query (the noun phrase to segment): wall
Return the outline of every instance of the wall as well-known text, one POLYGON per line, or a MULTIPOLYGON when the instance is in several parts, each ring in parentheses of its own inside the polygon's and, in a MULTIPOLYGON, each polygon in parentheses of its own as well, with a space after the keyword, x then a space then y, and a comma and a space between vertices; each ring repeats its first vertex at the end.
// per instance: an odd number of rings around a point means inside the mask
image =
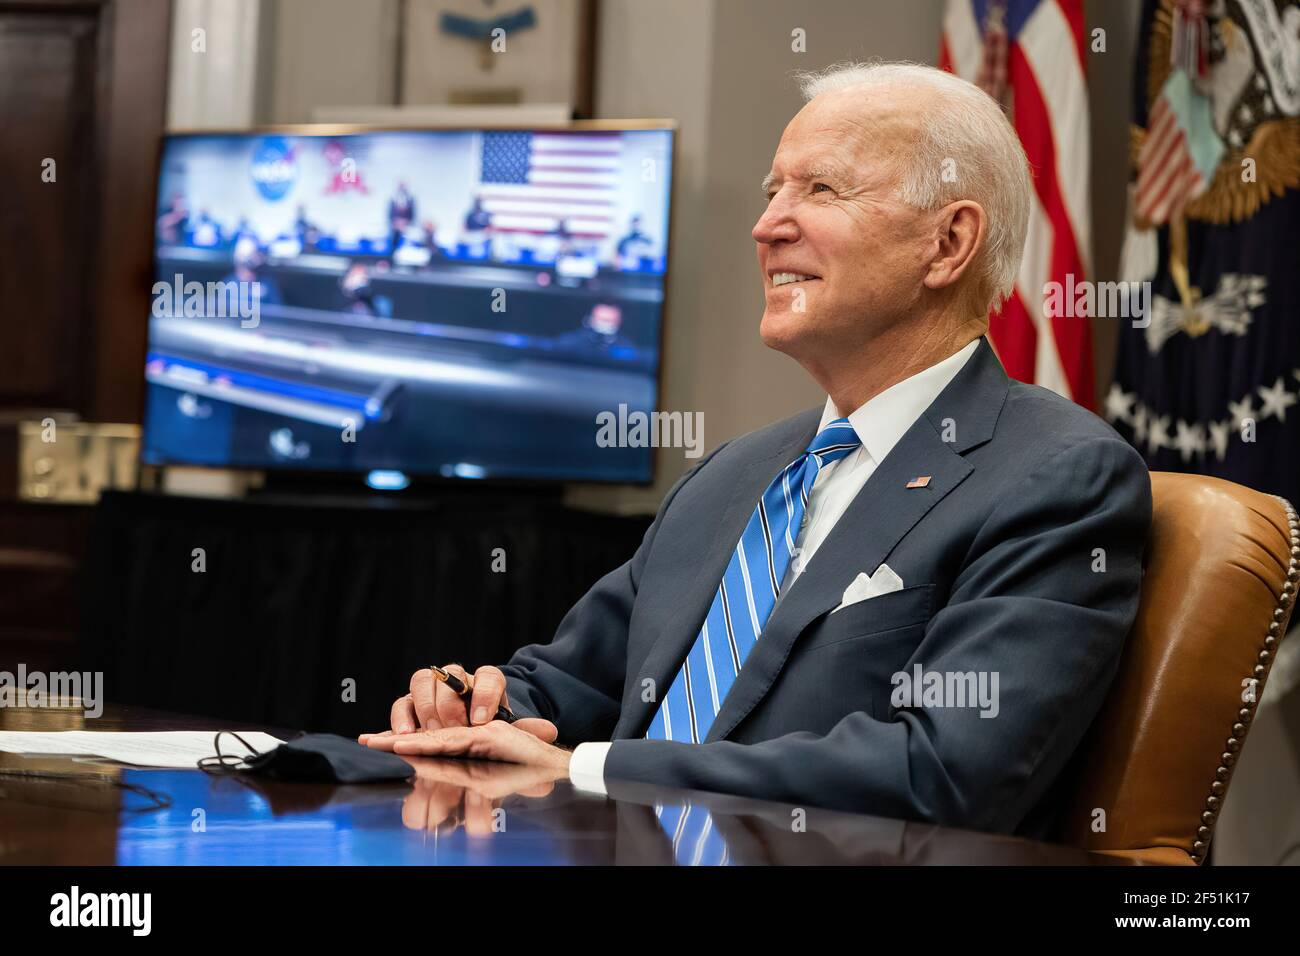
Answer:
POLYGON ((401 4, 396 0, 300 0, 262 0, 274 8, 268 22, 272 37, 267 88, 258 100, 258 121, 264 124, 309 123, 314 106, 362 106, 394 103, 398 63, 396 54, 401 4))
POLYGON ((167 124, 171 129, 234 127, 248 126, 254 121, 256 101, 265 45, 265 8, 260 0, 174 0, 173 7, 167 124))
MULTIPOLYGON (((1133 99, 1132 82, 1141 5, 1127 0, 1090 0, 1086 5, 1089 33, 1098 28, 1105 30, 1106 52, 1089 53, 1088 76, 1091 130, 1092 206, 1094 265, 1098 280, 1116 280, 1127 212, 1127 192, 1115 184, 1128 183, 1129 127, 1133 99)), ((1115 321, 1098 320, 1092 325, 1098 401, 1103 400, 1112 378, 1119 329, 1115 321)))

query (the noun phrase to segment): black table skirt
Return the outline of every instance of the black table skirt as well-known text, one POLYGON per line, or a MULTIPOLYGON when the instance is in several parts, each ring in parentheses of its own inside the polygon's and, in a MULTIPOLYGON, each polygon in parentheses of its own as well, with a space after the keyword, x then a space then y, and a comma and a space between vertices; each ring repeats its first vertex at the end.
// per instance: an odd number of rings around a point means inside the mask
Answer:
POLYGON ((549 641, 563 615, 597 579, 632 556, 651 519, 599 515, 526 499, 452 499, 396 508, 354 501, 215 500, 148 494, 109 493, 97 507, 85 575, 86 601, 82 639, 85 665, 104 671, 106 699, 220 718, 350 735, 387 727, 390 705, 406 690, 412 671, 431 663, 500 664, 520 645, 549 641), (493 551, 504 548, 506 571, 493 571, 493 551), (207 570, 192 570, 200 547, 207 570))

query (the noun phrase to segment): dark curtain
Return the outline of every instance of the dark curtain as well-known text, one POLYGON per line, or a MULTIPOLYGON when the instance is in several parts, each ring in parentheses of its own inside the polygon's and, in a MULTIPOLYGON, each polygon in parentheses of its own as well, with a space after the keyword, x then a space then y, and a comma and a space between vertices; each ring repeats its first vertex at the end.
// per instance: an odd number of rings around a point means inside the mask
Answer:
POLYGON ((524 644, 549 641, 565 612, 598 578, 630 558, 649 524, 649 518, 622 518, 567 509, 554 502, 480 496, 393 507, 361 502, 313 503, 213 500, 146 494, 109 493, 97 507, 87 565, 83 648, 86 665, 105 672, 105 697, 112 701, 273 726, 350 735, 386 728, 391 702, 406 691, 412 671, 432 663, 499 664, 524 644), (493 571, 494 549, 504 550, 505 571, 493 571), (195 571, 195 549, 203 549, 204 571, 195 571), (345 700, 346 681, 354 681, 355 703, 345 700))

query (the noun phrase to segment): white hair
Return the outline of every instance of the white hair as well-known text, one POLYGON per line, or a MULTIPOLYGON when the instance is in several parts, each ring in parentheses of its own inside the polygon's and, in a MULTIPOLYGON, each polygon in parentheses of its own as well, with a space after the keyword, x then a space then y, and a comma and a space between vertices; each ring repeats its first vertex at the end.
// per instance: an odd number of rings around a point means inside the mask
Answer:
POLYGON ((962 198, 978 202, 987 217, 985 248, 974 264, 974 294, 979 302, 995 309, 1012 292, 1024 248, 1032 186, 1027 159, 1017 135, 997 103, 978 87, 947 72, 921 64, 901 62, 849 63, 835 65, 821 71, 796 74, 806 101, 824 93, 846 90, 865 91, 886 86, 925 86, 935 93, 936 106, 919 114, 917 142, 908 150, 908 160, 900 164, 896 193, 899 200, 917 209, 932 210, 962 198))

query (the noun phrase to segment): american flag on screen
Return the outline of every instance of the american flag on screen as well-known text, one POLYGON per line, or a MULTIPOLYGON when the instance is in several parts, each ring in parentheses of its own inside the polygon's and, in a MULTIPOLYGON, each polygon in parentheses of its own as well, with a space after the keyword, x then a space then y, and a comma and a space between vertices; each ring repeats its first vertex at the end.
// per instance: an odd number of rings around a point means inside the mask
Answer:
POLYGON ((1095 407, 1090 321, 1086 318, 1044 315, 1044 286, 1054 280, 1067 289, 1066 276, 1071 274, 1076 285, 1088 277, 1091 240, 1089 202, 1089 135, 1082 0, 947 0, 939 66, 981 86, 1005 106, 1026 152, 1035 180, 1024 256, 1013 296, 990 319, 990 338, 1011 377, 1045 386, 1089 408, 1095 407))
POLYGON ((510 132, 482 133, 480 192, 494 229, 500 232, 542 235, 555 232, 560 221, 575 239, 604 241, 615 227, 613 217, 622 143, 619 133, 585 132, 574 133, 510 132))

